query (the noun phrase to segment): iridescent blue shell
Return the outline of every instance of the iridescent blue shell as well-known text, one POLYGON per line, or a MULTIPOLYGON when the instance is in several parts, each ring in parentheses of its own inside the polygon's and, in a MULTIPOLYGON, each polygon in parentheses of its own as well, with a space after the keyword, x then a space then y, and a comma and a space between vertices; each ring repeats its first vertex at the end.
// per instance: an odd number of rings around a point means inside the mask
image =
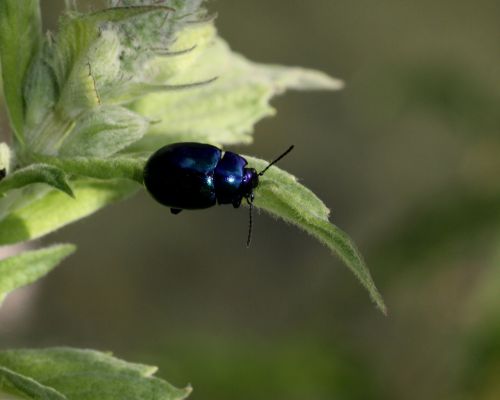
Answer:
POLYGON ((258 183, 258 176, 255 170, 246 167, 247 161, 238 154, 226 151, 222 157, 222 151, 216 147, 208 144, 194 143, 175 143, 163 147, 153 154, 147 162, 144 171, 144 184, 151 195, 160 203, 171 208, 173 213, 177 213, 184 209, 202 209, 210 207, 216 204, 231 204, 235 207, 239 207, 243 198, 251 196, 253 189, 258 183))

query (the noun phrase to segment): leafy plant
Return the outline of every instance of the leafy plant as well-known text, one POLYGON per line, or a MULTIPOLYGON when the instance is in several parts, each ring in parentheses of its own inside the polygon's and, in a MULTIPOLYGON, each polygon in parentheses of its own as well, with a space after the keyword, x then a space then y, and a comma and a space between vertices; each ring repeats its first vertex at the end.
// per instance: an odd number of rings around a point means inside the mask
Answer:
MULTIPOLYGON (((107 9, 88 13, 79 12, 73 1, 66 1, 67 10, 55 35, 42 35, 38 0, 2 0, 0 4, 0 52, 4 95, 13 136, 12 147, 0 143, 0 170, 5 176, 0 182, 0 246, 36 239, 93 213, 107 205, 126 198, 142 188, 142 169, 148 155, 162 145, 179 141, 207 142, 221 146, 238 143, 251 143, 253 126, 258 120, 275 113, 268 101, 287 90, 337 90, 343 83, 320 72, 299 68, 256 64, 233 52, 224 40, 217 35, 213 19, 203 6, 203 0, 141 1, 110 1, 107 9)), ((120 398, 120 384, 112 390, 84 374, 94 366, 108 368, 113 379, 124 379, 123 389, 137 383, 136 397, 175 399, 185 397, 189 391, 177 391, 151 377, 151 368, 126 364, 98 353, 65 349, 7 352, 0 355, 0 390, 29 398, 97 398, 79 391, 76 386, 90 383, 99 387, 99 398, 120 398), (74 367, 82 382, 72 383, 57 373, 74 367)), ((288 173, 273 166, 257 189, 255 205, 305 230, 325 244, 353 271, 381 311, 387 311, 359 252, 349 237, 329 221, 329 210, 317 197, 288 173)), ((75 249, 73 245, 58 245, 17 255, 0 261, 0 299, 16 288, 30 283, 44 275, 75 249)), ((258 169, 267 163, 248 156, 249 163, 258 169)))
POLYGON ((129 363, 96 351, 65 348, 52 348, 40 350, 12 350, 0 352, 0 363, 1 391, 12 396, 13 400, 27 398, 32 399, 60 400, 67 399, 100 399, 105 400, 129 398, 134 399, 151 399, 180 400, 186 398, 192 390, 189 386, 184 389, 177 389, 166 382, 153 376, 156 371, 156 367, 129 363))

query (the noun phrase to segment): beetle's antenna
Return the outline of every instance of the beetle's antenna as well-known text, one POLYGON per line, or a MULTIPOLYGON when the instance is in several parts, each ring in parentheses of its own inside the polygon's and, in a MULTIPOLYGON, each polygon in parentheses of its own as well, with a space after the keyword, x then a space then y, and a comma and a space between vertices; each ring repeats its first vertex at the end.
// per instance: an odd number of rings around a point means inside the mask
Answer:
POLYGON ((265 169, 258 173, 259 176, 262 176, 271 166, 275 164, 279 161, 294 149, 294 145, 292 145, 282 154, 269 164, 265 169))
POLYGON ((250 247, 252 232, 253 222, 252 218, 253 214, 253 194, 249 197, 251 198, 247 198, 247 202, 249 206, 249 224, 247 242, 246 247, 248 248, 250 247))

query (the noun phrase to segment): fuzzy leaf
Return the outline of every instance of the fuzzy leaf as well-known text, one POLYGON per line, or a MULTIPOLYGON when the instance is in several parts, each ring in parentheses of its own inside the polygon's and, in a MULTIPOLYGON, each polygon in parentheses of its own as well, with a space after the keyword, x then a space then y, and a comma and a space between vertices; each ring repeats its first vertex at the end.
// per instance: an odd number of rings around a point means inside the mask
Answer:
POLYGON ((49 387, 42 385, 34 380, 10 370, 10 369, 0 366, 0 398, 3 400, 21 400, 26 398, 36 400, 42 399, 45 400, 66 400, 66 397, 49 387))
MULTIPOLYGON (((121 42, 123 46, 123 52, 121 56, 122 64, 125 73, 132 76, 136 81, 150 81, 154 73, 147 65, 154 53, 166 51, 170 52, 172 45, 178 42, 178 32, 185 28, 190 30, 206 20, 206 10, 202 6, 203 0, 172 0, 167 3, 176 10, 169 12, 151 12, 120 23, 121 42)), ((120 4, 126 6, 141 4, 154 5, 160 3, 155 0, 120 0, 120 4)), ((118 3, 114 0, 107 2, 115 5, 118 3)))
POLYGON ((97 100, 103 104, 111 104, 109 92, 116 87, 122 87, 131 81, 131 77, 125 76, 122 67, 122 62, 123 48, 120 42, 120 38, 116 28, 101 28, 100 34, 90 46, 86 54, 88 60, 87 69, 87 75, 92 74, 94 96, 97 95, 97 100))
POLYGON ((120 46, 116 33, 108 27, 110 22, 120 22, 144 14, 161 11, 171 11, 168 7, 157 5, 150 6, 122 7, 104 10, 80 16, 66 16, 62 19, 57 39, 53 45, 46 49, 47 53, 43 58, 52 71, 54 86, 58 97, 53 109, 39 126, 35 126, 30 134, 33 139, 29 149, 34 153, 55 155, 69 132, 74 128, 75 122, 83 113, 101 104, 99 83, 97 78, 104 73, 107 77, 103 83, 104 89, 112 80, 114 84, 121 84, 115 81, 119 74, 117 69, 120 46), (103 65, 111 69, 103 72, 103 65))
POLYGON ((43 120, 52 109, 56 102, 56 83, 52 72, 47 62, 50 57, 50 46, 45 42, 42 49, 35 55, 27 74, 24 84, 24 93, 23 91, 25 106, 25 135, 28 148, 36 139, 36 134, 40 132, 40 128, 43 124, 43 120))
POLYGON ((42 197, 50 190, 50 186, 43 184, 32 184, 34 185, 29 185, 17 190, 10 191, 3 196, 0 196, 0 221, 12 212, 34 202, 42 197))
MULTIPOLYGON (((295 177, 275 167, 271 167, 261 179, 260 183, 255 192, 255 206, 263 209, 303 229, 327 246, 341 259, 360 281, 363 286, 367 289, 372 299, 382 313, 386 314, 387 310, 383 300, 375 285, 368 269, 360 253, 353 242, 347 234, 328 221, 329 211, 321 201, 309 190, 297 182, 295 177)), ((251 157, 246 157, 250 164, 259 171, 263 169, 268 163, 251 157)))
POLYGON ((62 169, 69 174, 98 179, 129 179, 141 184, 143 183, 143 171, 146 157, 133 157, 124 155, 115 157, 107 158, 75 157, 70 158, 52 157, 39 157, 42 161, 62 169))
POLYGON ((9 292, 20 287, 25 286, 36 281, 45 275, 61 262, 65 258, 75 251, 75 245, 65 244, 63 245, 56 245, 39 250, 29 251, 1 260, 0 261, 0 303, 9 292))
POLYGON ((79 119, 70 135, 64 142, 59 151, 59 155, 66 157, 76 156, 89 157, 107 157, 123 149, 141 138, 147 130, 149 124, 143 117, 123 107, 103 105, 90 110, 79 119))
POLYGON ((115 104, 124 104, 129 103, 149 94, 156 93, 162 93, 178 91, 200 87, 208 85, 218 79, 216 78, 212 78, 204 81, 194 82, 176 85, 154 84, 146 82, 133 82, 125 83, 121 86, 117 86, 107 94, 106 100, 111 103, 115 104))
POLYGON ((70 76, 74 67, 79 64, 86 64, 88 60, 85 60, 87 52, 94 41, 98 38, 100 25, 107 22, 120 22, 144 14, 157 11, 163 11, 167 12, 171 10, 167 7, 159 5, 152 5, 150 6, 135 6, 112 8, 107 9, 79 17, 72 18, 66 17, 62 22, 55 49, 55 58, 52 63, 57 79, 60 88, 62 88, 70 76))
POLYGON ((183 400, 190 394, 191 390, 189 386, 183 389, 176 388, 165 381, 153 376, 157 369, 155 367, 125 362, 108 354, 90 350, 81 350, 66 348, 53 348, 41 350, 13 350, 0 352, 0 365, 36 380, 44 385, 48 385, 72 400, 116 400, 120 399, 139 400, 183 400))
MULTIPOLYGON (((133 108, 139 113, 159 122, 151 126, 150 132, 133 148, 144 149, 153 149, 162 144, 179 141, 194 141, 218 144, 247 143, 251 141, 251 132, 255 123, 264 117, 274 114, 274 110, 269 104, 270 99, 288 89, 303 90, 315 89, 334 90, 342 87, 342 83, 320 72, 304 69, 254 64, 242 56, 232 52, 227 44, 221 39, 217 39, 214 44, 206 49, 191 67, 179 72, 169 84, 177 84, 199 82, 216 76, 220 78, 208 85, 186 91, 182 91, 150 94, 137 101, 133 108)), ((182 55, 172 60, 165 59, 161 68, 172 68, 169 64, 182 62, 182 55)), ((185 56, 192 57, 192 53, 185 56)))
MULTIPOLYGON (((210 47, 213 46, 217 36, 217 32, 212 20, 204 23, 187 25, 179 32, 174 43, 165 51, 156 50, 156 56, 150 59, 147 65, 147 70, 153 81, 157 83, 165 83, 179 75, 188 71, 205 56, 205 54, 210 47)), ((216 70, 212 76, 219 76, 216 70)))
MULTIPOLYGON (((173 84, 168 84, 169 80, 183 71, 188 70, 204 53, 207 47, 214 40, 216 33, 215 28, 211 22, 205 22, 196 24, 190 24, 182 29, 182 33, 176 37, 175 43, 162 49, 159 45, 151 47, 152 53, 147 53, 149 58, 143 61, 143 65, 134 74, 133 78, 118 85, 114 85, 103 92, 103 99, 114 104, 122 104, 134 101, 145 95, 152 93, 164 93, 177 90, 188 89, 209 84, 214 81, 216 76, 212 76, 202 80, 188 80, 173 84)), ((182 23, 174 23, 174 27, 182 23)), ((139 28, 140 34, 145 34, 139 28)))
POLYGON ((41 43, 41 20, 38 0, 1 0, 0 5, 0 58, 2 69, 4 95, 8 108, 9 114, 15 135, 19 142, 24 143, 24 119, 23 86, 25 76, 32 58, 41 43))
MULTIPOLYGON (((53 190, 38 192, 38 190, 30 196, 24 195, 22 191, 13 191, 11 196, 16 196, 14 206, 10 207, 9 211, 0 221, 0 245, 20 242, 37 238, 56 230, 70 223, 90 215, 106 205, 120 200, 130 195, 137 190, 138 184, 127 180, 114 180, 100 181, 88 179, 82 179, 72 182, 72 187, 75 198, 72 198, 57 190, 53 190)), ((10 200, 7 195, 4 201, 10 200)))
POLYGON ((18 170, 8 176, 0 182, 0 196, 13 189, 18 189, 31 184, 38 183, 45 183, 73 197, 73 193, 66 179, 66 173, 57 167, 45 164, 33 164, 18 170))

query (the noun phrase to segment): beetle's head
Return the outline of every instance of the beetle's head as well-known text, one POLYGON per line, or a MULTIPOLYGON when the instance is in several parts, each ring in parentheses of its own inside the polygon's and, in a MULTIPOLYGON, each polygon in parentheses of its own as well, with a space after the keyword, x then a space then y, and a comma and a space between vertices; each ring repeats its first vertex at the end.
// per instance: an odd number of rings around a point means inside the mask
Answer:
POLYGON ((253 193, 253 189, 257 187, 259 183, 259 175, 254 168, 244 168, 242 181, 241 188, 241 194, 245 197, 249 197, 253 193))

